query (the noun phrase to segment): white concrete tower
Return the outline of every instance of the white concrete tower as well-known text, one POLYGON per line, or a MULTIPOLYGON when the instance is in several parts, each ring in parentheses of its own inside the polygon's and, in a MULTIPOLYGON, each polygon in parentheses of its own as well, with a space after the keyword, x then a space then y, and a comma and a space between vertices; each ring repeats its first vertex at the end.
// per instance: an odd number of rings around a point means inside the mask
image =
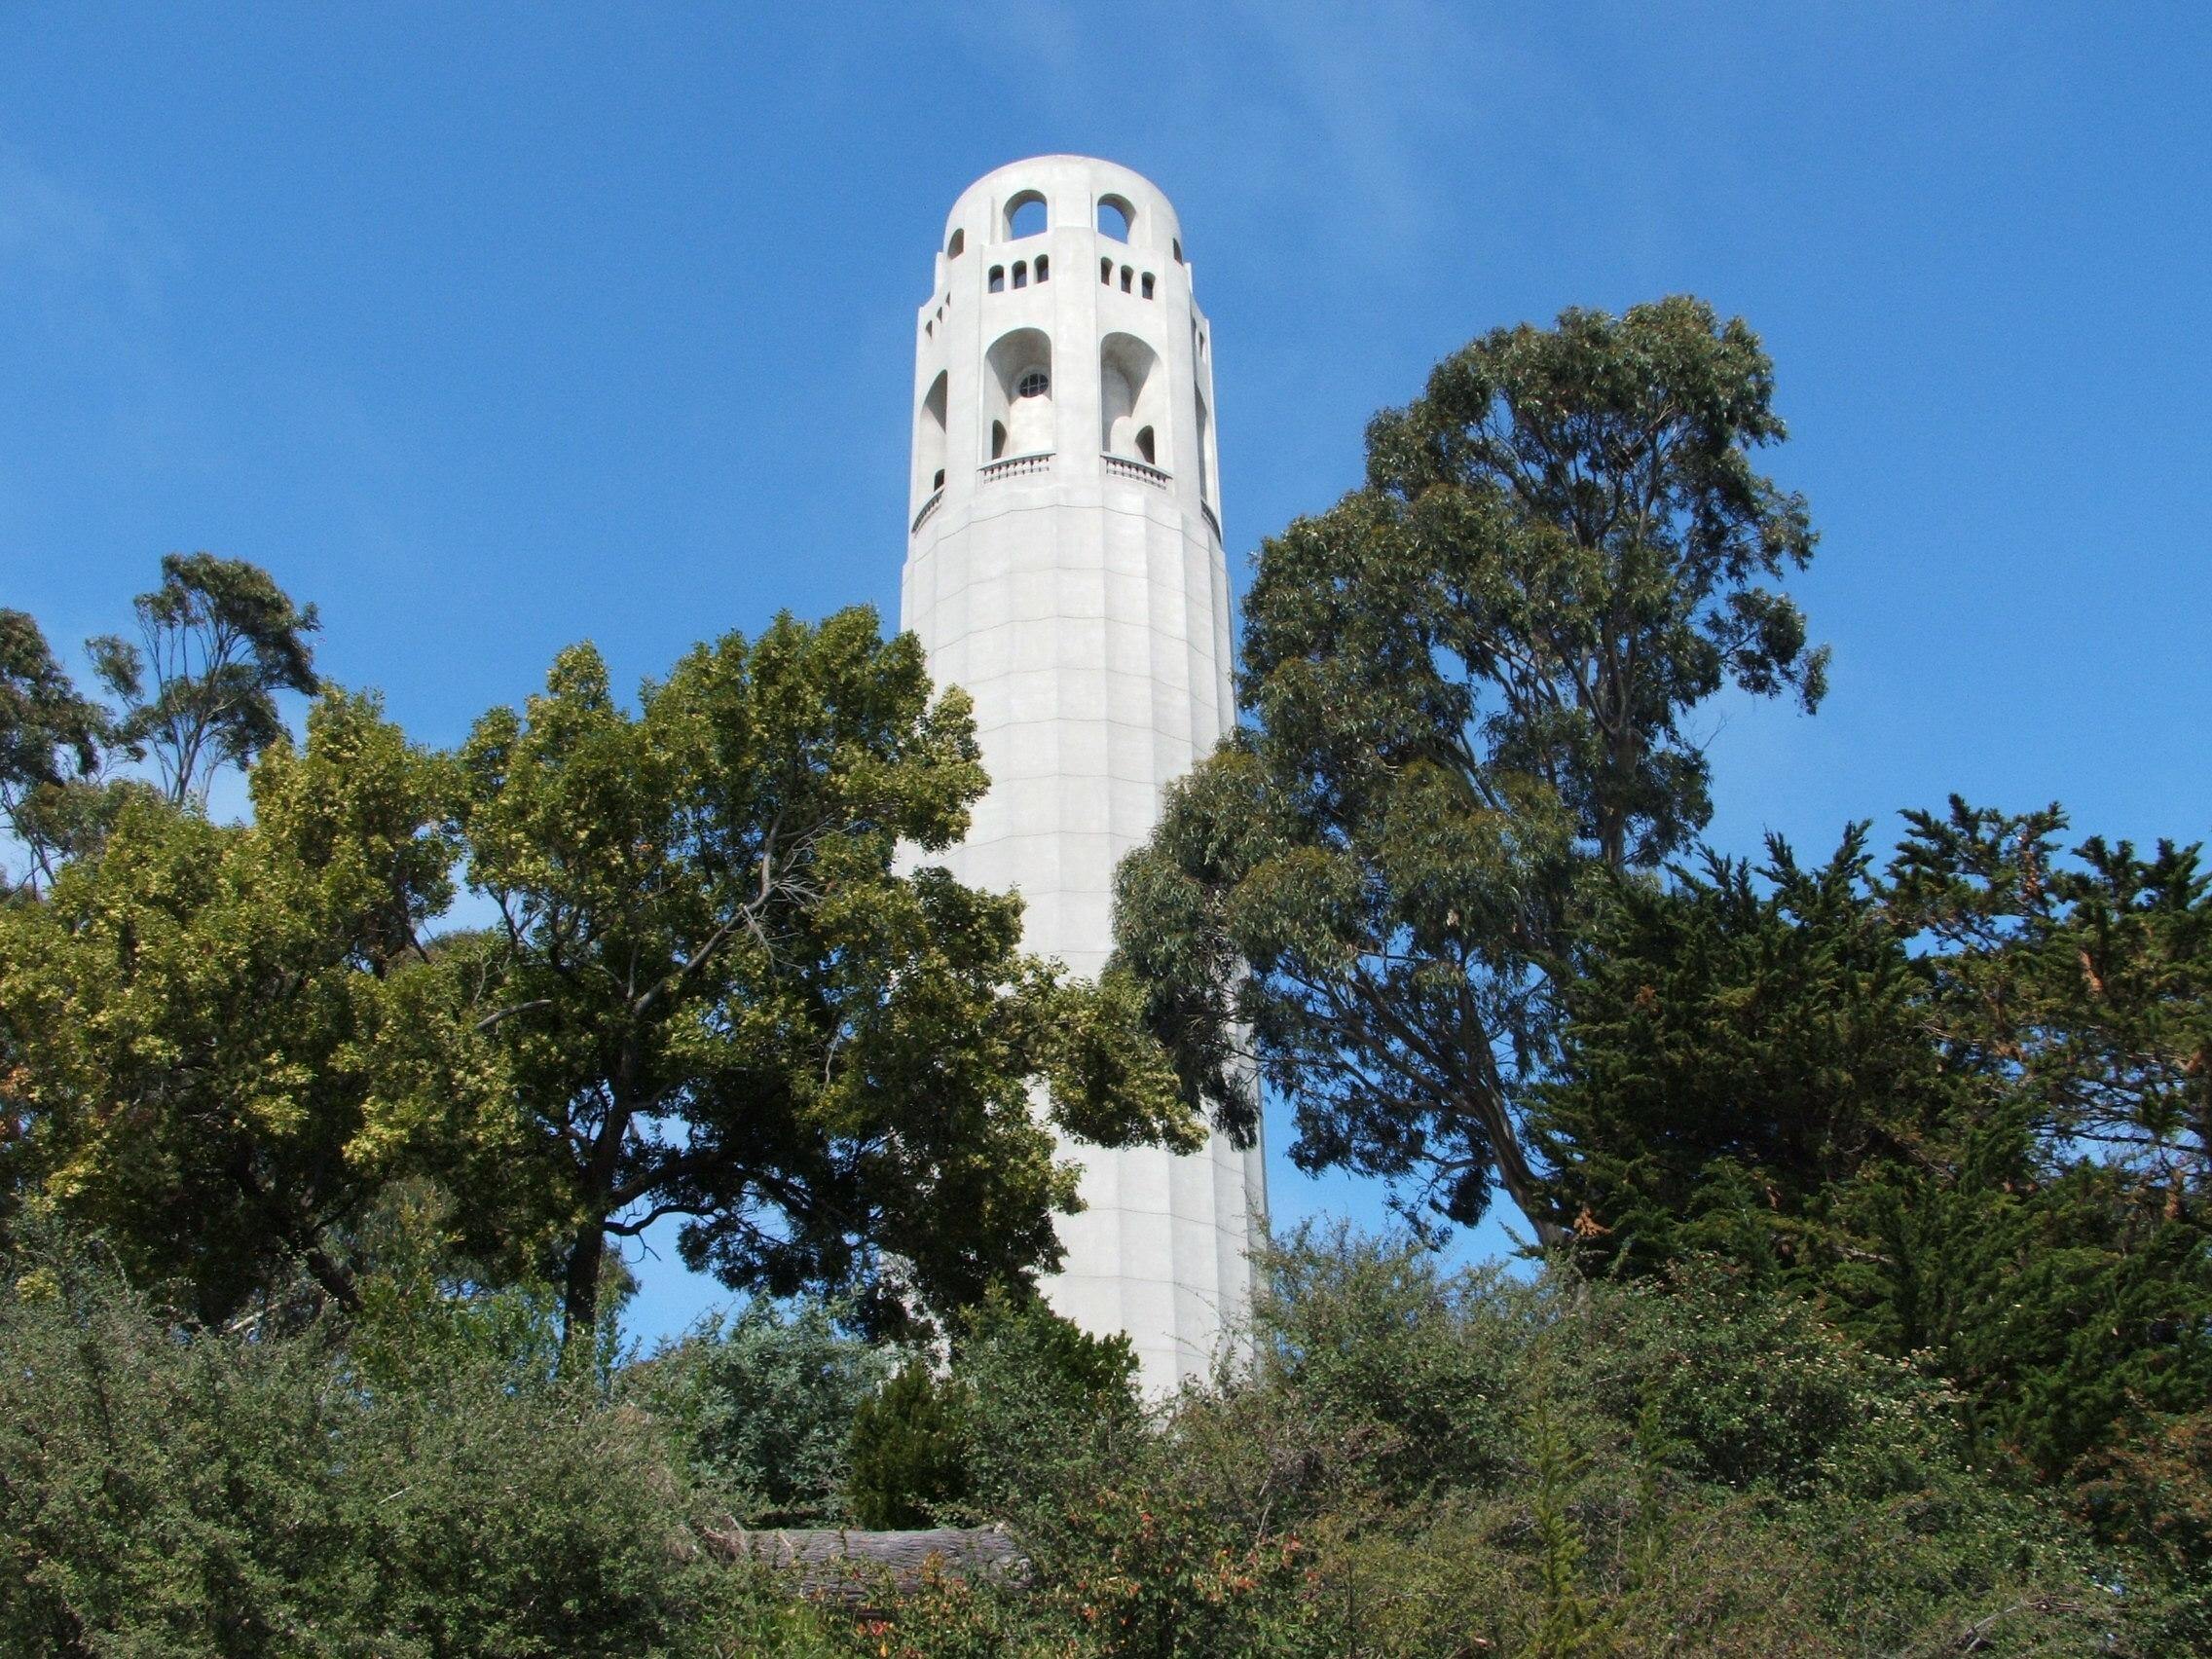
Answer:
MULTIPOLYGON (((1160 189, 1128 169, 1088 158, 1054 155, 1007 166, 975 182, 953 205, 935 263, 934 290, 917 314, 910 528, 902 619, 927 648, 934 679, 970 691, 991 787, 948 866, 968 884, 1023 895, 1028 948, 1095 975, 1110 952, 1114 866, 1154 828, 1164 787, 1208 752, 1233 721, 1231 604, 1220 530, 1209 326, 1197 305, 1177 215, 1160 189)), ((1067 1262, 1046 1290, 1052 1305, 1088 1331, 1128 1333, 1152 1388, 1202 1369, 1248 1294, 1247 1245, 1265 1204, 1263 1161, 1217 1133, 1199 1154, 1066 1147, 1084 1165, 1085 1211, 1060 1223, 1067 1262)))

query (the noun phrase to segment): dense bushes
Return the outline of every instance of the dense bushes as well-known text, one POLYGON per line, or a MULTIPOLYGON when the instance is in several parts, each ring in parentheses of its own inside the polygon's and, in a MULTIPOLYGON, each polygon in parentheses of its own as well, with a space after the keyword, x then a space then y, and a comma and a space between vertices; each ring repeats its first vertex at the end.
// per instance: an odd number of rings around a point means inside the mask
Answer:
POLYGON ((98 1269, 52 1253, 16 1271, 0 1308, 0 1519, 9 1567, 0 1573, 0 1646, 11 1652, 294 1654, 634 1653, 666 1645, 715 1585, 692 1541, 682 1494, 654 1452, 646 1419, 607 1407, 592 1382, 424 1332, 420 1362, 372 1382, 338 1328, 320 1323, 291 1334, 191 1332, 98 1269))
POLYGON ((620 1396, 652 1416, 688 1477, 717 1508, 745 1525, 812 1525, 845 1520, 837 1500, 846 1481, 848 1442, 855 1419, 893 1369, 893 1355, 839 1327, 834 1307, 814 1301, 784 1308, 757 1298, 731 1318, 714 1314, 682 1341, 625 1373, 620 1396))
POLYGON ((859 1345, 821 1309, 755 1307, 646 1362, 598 1369, 562 1356, 550 1298, 390 1296, 352 1321, 191 1332, 79 1248, 18 1251, 0 1299, 0 1648, 30 1653, 1042 1655, 1530 1654, 2035 1652, 2177 1653, 2208 1639, 2200 1592, 2156 1549, 2096 1548, 2061 1509, 1977 1471, 1955 1395, 1913 1366, 1864 1350, 1788 1299, 1714 1267, 1633 1283, 1444 1270, 1416 1245, 1335 1233, 1295 1238, 1272 1255, 1246 1361, 1146 1411, 1130 1397, 1125 1348, 1084 1340, 1035 1307, 996 1303, 966 1331, 943 1377, 859 1345), (864 1485, 845 1443, 865 1394, 895 1375, 872 1411, 902 1417, 896 1389, 924 1390, 962 1495, 901 1516, 1009 1521, 1033 1562, 1024 1585, 932 1582, 882 1627, 806 1604, 705 1544, 717 1524, 777 1512, 828 1520, 864 1485))
POLYGON ((1136 1458, 1142 1477, 1234 1522, 1243 1544, 1296 1538, 1306 1568, 1292 1599, 1327 1621, 1341 1646, 1373 1653, 1941 1650, 1982 1620, 1987 1650, 2165 1650, 2185 1611, 2109 1562, 2093 1570, 2051 1510, 1976 1479, 1946 1392, 1906 1367, 1863 1352, 1788 1301, 1739 1291, 1723 1276, 1666 1285, 1589 1283, 1560 1272, 1524 1282, 1490 1271, 1447 1276, 1415 1248, 1335 1235, 1299 1241, 1276 1256, 1252 1372, 1188 1399, 1136 1458))

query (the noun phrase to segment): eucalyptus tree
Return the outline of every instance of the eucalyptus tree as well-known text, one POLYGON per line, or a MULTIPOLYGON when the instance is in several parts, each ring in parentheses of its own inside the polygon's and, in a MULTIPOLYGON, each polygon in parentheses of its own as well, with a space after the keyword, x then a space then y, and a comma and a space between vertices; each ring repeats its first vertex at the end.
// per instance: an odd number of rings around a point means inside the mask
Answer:
POLYGON ((1187 1096, 1213 1098, 1232 1121, 1256 1112, 1246 1053, 1296 1107, 1298 1162, 1391 1176, 1409 1215, 1474 1222, 1499 1183, 1532 1218, 1543 1214, 1524 1120, 1526 1090, 1551 1058, 1586 891, 1597 872, 1647 870, 1686 846, 1710 817, 1709 773, 1693 713, 1723 687, 1818 704, 1826 666, 1796 606, 1772 584, 1809 560, 1816 541, 1805 503, 1755 469, 1751 451, 1782 439, 1769 357, 1748 326, 1680 296, 1613 315, 1570 310, 1553 327, 1493 330, 1437 365, 1420 398, 1371 423, 1365 487, 1263 543, 1247 607, 1240 692, 1248 722, 1173 793, 1155 835, 1118 873, 1118 960, 1145 988, 1151 1021, 1172 1048, 1187 1096))
POLYGON ((133 600, 138 638, 105 635, 88 643, 98 678, 122 705, 113 741, 133 758, 151 757, 170 800, 203 805, 214 775, 226 766, 247 767, 286 730, 275 698, 281 690, 311 695, 319 688, 309 636, 320 628, 315 606, 300 608, 267 571, 248 562, 199 552, 164 556, 161 586, 133 600))
POLYGON ((165 556, 160 586, 135 598, 136 639, 105 634, 85 643, 96 679, 114 706, 81 693, 32 617, 18 610, 0 610, 0 819, 19 853, 10 886, 26 895, 50 884, 64 862, 99 842, 132 794, 144 791, 203 811, 215 777, 228 766, 243 770, 286 733, 278 693, 313 694, 319 688, 310 637, 320 627, 314 606, 298 607, 266 571, 248 562, 199 552, 165 556))
POLYGON ((0 820, 20 850, 22 868, 6 877, 8 890, 30 891, 52 880, 68 843, 66 796, 93 774, 101 759, 111 727, 105 710, 80 694, 33 617, 19 610, 0 608, 0 820))
POLYGON ((300 608, 260 564, 215 558, 211 553, 165 553, 161 585, 129 602, 137 620, 137 641, 107 634, 86 643, 100 681, 123 707, 115 721, 115 745, 133 758, 151 758, 169 800, 204 806, 214 775, 228 765, 246 767, 286 730, 276 706, 276 692, 315 693, 314 647, 307 639, 321 626, 314 608, 300 608))

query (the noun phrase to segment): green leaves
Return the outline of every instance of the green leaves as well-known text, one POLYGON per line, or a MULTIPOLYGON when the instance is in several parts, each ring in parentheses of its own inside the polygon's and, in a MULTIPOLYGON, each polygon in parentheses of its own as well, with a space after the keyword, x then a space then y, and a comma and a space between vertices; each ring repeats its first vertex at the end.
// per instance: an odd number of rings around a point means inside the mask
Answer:
POLYGON ((2205 891, 2193 849, 2163 848, 2149 861, 2094 838, 2062 855, 2057 809, 2014 818, 1953 803, 1948 815, 1908 814, 1908 836, 1879 880, 1857 827, 1828 865, 1808 870, 1777 843, 1763 871, 1716 859, 1667 887, 1622 881, 1589 929, 1557 1074, 1540 1092, 1554 1222, 1608 1272, 1666 1272, 1698 1255, 1718 1258, 1744 1278, 1799 1289, 1834 1323, 1879 1351, 1919 1362, 1952 1381, 1975 1456, 2068 1490, 2100 1530, 2174 1530, 2201 1560, 2201 1478, 2177 1465, 2157 1491, 2113 1475, 2158 1460, 2152 1449, 2188 1424, 2212 1387, 2212 1256, 2206 1249, 2203 1116, 2192 1110, 2206 968, 2205 891))
MULTIPOLYGON (((607 1244, 680 1215, 684 1257, 741 1285, 851 1292, 865 1319, 895 1329, 1057 1262, 1052 1217, 1076 1204, 1074 1168, 1054 1161, 1053 1126, 1094 1141, 1191 1144, 1198 1131, 1128 986, 1085 987, 1021 955, 1019 901, 968 890, 913 858, 956 841, 984 784, 963 696, 933 697, 919 646, 860 610, 698 645, 626 709, 588 644, 563 652, 523 709, 490 711, 452 756, 412 747, 370 698, 331 692, 313 709, 299 749, 276 725, 274 691, 313 682, 303 637, 314 624, 253 569, 198 556, 166 562, 165 587, 139 603, 146 651, 110 642, 99 653, 111 689, 133 704, 113 743, 152 745, 172 790, 108 789, 102 830, 43 895, 0 909, 0 1202, 55 1205, 113 1235, 134 1273, 185 1279, 202 1317, 220 1322, 304 1272, 342 1305, 356 1302, 357 1230, 387 1182, 427 1177, 450 1200, 439 1226, 475 1273, 554 1281, 571 1338, 586 1340, 622 1274, 607 1244), (252 824, 209 825, 198 797, 211 765, 251 758, 252 824), (492 908, 492 926, 441 933, 459 867, 492 908)), ((26 618, 0 626, 12 804, 100 756, 106 718, 73 694, 26 618)))
POLYGON ((0 608, 0 823, 22 850, 23 866, 8 885, 24 896, 50 883, 68 860, 95 850, 133 794, 157 792, 119 768, 152 759, 166 801, 203 807, 214 775, 228 765, 248 766, 285 734, 275 694, 287 690, 313 694, 318 686, 307 639, 318 626, 313 606, 299 610, 265 571, 251 564, 200 553, 165 557, 163 586, 135 599, 140 643, 106 635, 86 643, 96 676, 122 707, 113 710, 79 694, 31 617, 0 608))
POLYGON ((1739 1223, 1773 1231, 1762 1246, 1799 1267, 1821 1255, 1831 1186, 1885 1161, 1910 1161, 1961 1100, 1927 1038, 1920 984, 1901 936, 1868 891, 1864 826, 1854 826, 1828 863, 1808 869, 1777 841, 1763 869, 1708 855, 1702 872, 1682 872, 1669 888, 1638 879, 1615 882, 1598 908, 1565 1004, 1569 1016, 1558 1074, 1542 1090, 1541 1131, 1556 1224, 1578 1228, 1590 1256, 1646 1269, 1703 1247, 1740 1256, 1739 1223), (1742 1195, 1750 1207, 1714 1202, 1720 1190, 1742 1195))
POLYGON ((45 1200, 108 1231, 136 1275, 185 1278, 203 1317, 226 1319, 298 1264, 342 1301, 354 1293, 330 1235, 359 1212, 399 1157, 482 1095, 452 1060, 452 1006, 424 993, 416 929, 448 903, 454 845, 441 829, 447 771, 384 720, 374 698, 332 693, 311 713, 304 751, 279 740, 255 774, 256 823, 229 829, 145 794, 127 803, 99 854, 65 868, 44 903, 0 910, 0 1046, 17 1060, 11 1091, 27 1126, 14 1152, 21 1178, 45 1200))
POLYGON ((936 1379, 922 1360, 909 1361, 879 1392, 862 1402, 854 1418, 848 1453, 850 1467, 845 1499, 860 1527, 894 1530, 932 1526, 937 1509, 959 1500, 966 1492, 963 1415, 966 1388, 956 1381, 936 1379))
POLYGON ((116 746, 135 759, 152 755, 171 801, 203 801, 213 774, 226 765, 248 765, 285 731, 274 696, 286 690, 313 695, 319 685, 307 637, 320 627, 314 606, 299 609, 264 570, 249 563, 199 552, 164 556, 162 586, 134 600, 139 641, 107 635, 88 643, 99 679, 126 707, 113 731, 116 746))
MULTIPOLYGON (((1759 585, 1808 562, 1815 542, 1804 502, 1751 470, 1749 450, 1785 436, 1771 409, 1771 364, 1741 319, 1721 324, 1702 302, 1677 296, 1620 317, 1569 310, 1553 330, 1496 330, 1438 366, 1422 400, 1378 418, 1370 429, 1369 504, 1352 515, 1366 541, 1386 524, 1419 584, 1401 583, 1392 614, 1404 636, 1380 664, 1429 686, 1388 693, 1477 731, 1433 735, 1547 780, 1577 814, 1577 831, 1610 864, 1650 865, 1678 849, 1708 814, 1703 759, 1680 731, 1680 716, 1729 682, 1759 695, 1794 690, 1809 710, 1823 691, 1825 654, 1807 649, 1802 616, 1782 595, 1759 585)), ((1255 589, 1246 677, 1261 719, 1273 725, 1266 688, 1275 660, 1313 647, 1295 615, 1281 628, 1255 589)))
POLYGON ((112 731, 106 711, 78 694, 65 670, 56 661, 35 620, 24 612, 0 608, 0 819, 24 852, 24 868, 8 885, 25 892, 53 877, 59 864, 81 838, 77 831, 89 814, 87 780, 96 769, 112 731))
POLYGON ((812 628, 784 616, 754 643, 733 635, 689 652, 627 713, 612 700, 604 665, 589 645, 566 651, 524 711, 488 714, 461 752, 459 820, 472 882, 497 904, 499 925, 454 948, 449 970, 479 1005, 478 1028, 507 1080, 532 1211, 572 1218, 545 1267, 563 1281, 571 1330, 595 1319, 605 1238, 633 1235, 660 1214, 685 1218, 679 1245, 689 1264, 777 1294, 811 1285, 857 1297, 865 1317, 888 1327, 974 1301, 994 1278, 1023 1276, 1058 1260, 1051 1215, 1074 1205, 1074 1184, 1031 1100, 1049 1081, 1051 1110, 1073 1132, 1104 1139, 1188 1139, 1192 1129, 1125 991, 1079 989, 1020 955, 1018 902, 964 889, 938 868, 903 869, 901 850, 943 848, 965 831, 968 804, 984 787, 963 697, 934 698, 914 641, 881 639, 873 613, 856 608, 812 628))
POLYGON ((1398 1180, 1400 1204, 1419 1222, 1477 1220, 1499 1183, 1548 1231, 1521 1119, 1528 1088, 1552 1062, 1559 997, 1598 872, 1649 867, 1684 847, 1710 816, 1707 765, 1685 717, 1724 685, 1817 704, 1825 670, 1795 606, 1769 584, 1808 560, 1815 542, 1804 503, 1752 469, 1751 450, 1782 438, 1769 364, 1754 335, 1686 297, 1609 315, 1568 311, 1553 329, 1498 329, 1438 365, 1421 398, 1371 424, 1367 487, 1264 543, 1247 608, 1241 693, 1252 722, 1171 793, 1161 826, 1119 875, 1117 945, 1189 1096, 1211 1099, 1232 1123, 1250 1117, 1254 1066, 1294 1103, 1302 1166, 1343 1166, 1398 1180))
POLYGON ((2064 857, 2056 840, 2067 820, 2056 806, 2019 817, 1972 807, 1954 797, 1946 815, 1908 813, 1909 832, 1890 868, 1889 897, 1901 922, 1937 940, 1934 1005, 1943 1040, 1961 1065, 2018 1085, 2046 1145, 2086 1147, 2179 1198, 2203 1196, 2212 1174, 2212 876, 2202 869, 2200 849, 2162 841, 2148 860, 2130 844, 2092 836, 2064 857))

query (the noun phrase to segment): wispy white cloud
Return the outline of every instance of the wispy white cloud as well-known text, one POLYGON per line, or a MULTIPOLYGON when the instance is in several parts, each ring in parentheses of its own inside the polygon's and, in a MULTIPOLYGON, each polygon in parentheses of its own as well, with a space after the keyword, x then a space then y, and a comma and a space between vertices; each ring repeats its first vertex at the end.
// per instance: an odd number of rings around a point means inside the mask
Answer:
POLYGON ((1447 0, 1372 0, 1355 8, 1329 0, 1235 0, 1215 10, 1159 1, 1103 5, 1088 0, 1025 0, 956 8, 950 13, 955 36, 970 53, 1007 67, 1009 150, 1058 140, 1058 133, 1126 125, 1142 149, 1203 158, 1202 176, 1217 198, 1241 199, 1299 225, 1299 238, 1366 266, 1395 258, 1455 229, 1437 213, 1439 184, 1479 179, 1486 134, 1524 117, 1548 75, 1518 42, 1447 0))
POLYGON ((1468 149, 1516 68, 1501 42, 1484 38, 1461 8, 1432 0, 1373 0, 1356 8, 1315 0, 1238 0, 1235 12, 1255 52, 1255 68, 1272 82, 1276 99, 1288 115, 1266 150, 1278 164, 1309 170, 1335 201, 1340 221, 1362 238, 1388 227, 1395 240, 1418 240, 1433 213, 1437 183, 1473 159, 1468 149))
POLYGON ((0 146, 0 271, 20 301, 25 296, 82 316, 88 308, 112 314, 119 308, 144 315, 161 310, 165 274, 177 263, 177 251, 144 216, 69 184, 14 150, 0 146))

